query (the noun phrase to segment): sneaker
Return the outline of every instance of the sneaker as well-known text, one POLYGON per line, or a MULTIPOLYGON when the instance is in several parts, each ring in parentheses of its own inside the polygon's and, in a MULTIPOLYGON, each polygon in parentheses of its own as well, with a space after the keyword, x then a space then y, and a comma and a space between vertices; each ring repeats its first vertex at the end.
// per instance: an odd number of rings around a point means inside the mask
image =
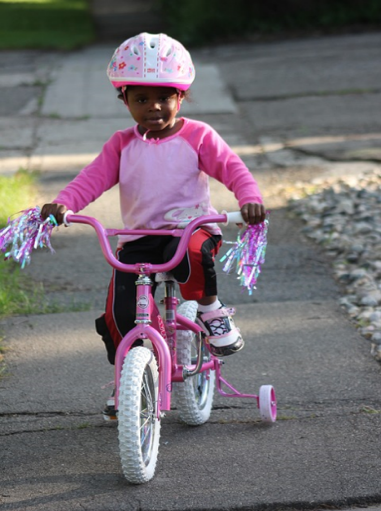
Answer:
POLYGON ((241 350, 245 345, 239 330, 235 325, 232 316, 236 311, 232 308, 227 308, 222 303, 220 308, 213 311, 203 313, 199 310, 196 321, 198 325, 202 327, 207 337, 207 344, 212 355, 219 357, 227 356, 235 353, 241 350))
POLYGON ((109 399, 107 400, 105 409, 103 411, 103 417, 105 421, 108 421, 117 420, 117 412, 115 409, 115 387, 109 399))

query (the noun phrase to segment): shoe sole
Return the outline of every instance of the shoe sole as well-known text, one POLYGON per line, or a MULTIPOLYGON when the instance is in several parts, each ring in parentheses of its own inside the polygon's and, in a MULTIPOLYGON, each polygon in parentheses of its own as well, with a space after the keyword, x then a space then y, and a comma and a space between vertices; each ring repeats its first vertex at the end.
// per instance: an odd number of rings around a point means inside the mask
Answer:
POLYGON ((223 347, 217 347, 209 343, 209 349, 212 354, 213 355, 217 357, 224 357, 235 354, 236 353, 244 348, 245 344, 243 338, 239 339, 232 345, 227 346, 223 347))

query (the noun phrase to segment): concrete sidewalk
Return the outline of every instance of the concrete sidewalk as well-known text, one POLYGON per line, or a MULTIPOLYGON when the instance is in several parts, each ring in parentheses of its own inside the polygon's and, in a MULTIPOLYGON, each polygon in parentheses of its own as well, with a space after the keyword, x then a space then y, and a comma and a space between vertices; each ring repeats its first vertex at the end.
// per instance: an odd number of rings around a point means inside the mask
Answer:
MULTIPOLYGON (((35 72, 21 72, 0 76, 0 86, 8 87, 31 83, 37 80, 51 80, 45 92, 42 107, 33 96, 19 111, 20 116, 4 117, 0 119, 0 135, 2 142, 0 152, 0 173, 14 172, 19 167, 34 169, 44 172, 81 168, 93 159, 98 153, 102 145, 114 131, 125 128, 134 124, 122 102, 116 100, 116 93, 106 77, 106 68, 115 47, 108 45, 99 45, 66 55, 58 55, 44 71, 38 68, 35 72), (31 114, 39 113, 38 120, 31 114)), ((237 108, 223 81, 216 64, 197 63, 197 80, 192 88, 192 101, 183 103, 182 111, 183 115, 237 114, 237 108)))
MULTIPOLYGON (((211 420, 199 429, 182 426, 174 409, 163 420, 157 475, 148 485, 135 487, 126 485, 119 464, 116 425, 103 423, 100 413, 109 390, 101 387, 112 379, 112 368, 107 364, 103 347, 93 328, 94 319, 101 313, 110 272, 89 229, 76 226, 53 234, 54 256, 36 251, 27 270, 31 278, 43 282, 49 298, 65 310, 53 315, 16 317, 0 322, 7 346, 8 377, 0 381, 1 467, 0 509, 37 511, 186 510, 341 509, 356 506, 381 511, 380 460, 381 381, 379 364, 370 357, 368 343, 359 335, 338 305, 340 290, 331 277, 330 262, 321 250, 304 239, 299 222, 286 216, 285 202, 296 181, 310 182, 320 177, 359 172, 377 166, 381 125, 378 115, 381 33, 256 45, 231 45, 198 50, 194 55, 198 71, 192 101, 181 113, 210 122, 239 153, 257 178, 272 214, 267 260, 252 298, 240 291, 235 276, 219 276, 220 294, 227 303, 237 305, 237 321, 247 342, 244 352, 226 360, 225 375, 242 392, 256 393, 262 384, 273 383, 278 394, 279 418, 272 428, 262 426, 255 404, 244 400, 231 401, 217 396, 211 420), (85 302, 89 311, 75 312, 85 302)), ((0 86, 9 96, 8 105, 3 105, 0 121, 0 172, 13 173, 20 164, 41 170, 39 202, 49 201, 97 152, 114 131, 131 125, 131 120, 107 82, 105 68, 114 48, 97 46, 77 52, 61 55, 30 53, 28 63, 15 70, 16 54, 0 54, 5 64, 0 72, 0 86), (12 95, 26 88, 29 82, 31 98, 16 102, 12 95), (41 107, 33 96, 43 92, 35 83, 48 80, 41 107), (91 88, 83 76, 90 77, 91 88)), ((85 210, 111 227, 119 222, 117 189, 112 189, 85 210)), ((236 209, 235 198, 218 183, 211 183, 216 209, 236 209)), ((229 226, 225 237, 235 239, 235 229, 229 226)))

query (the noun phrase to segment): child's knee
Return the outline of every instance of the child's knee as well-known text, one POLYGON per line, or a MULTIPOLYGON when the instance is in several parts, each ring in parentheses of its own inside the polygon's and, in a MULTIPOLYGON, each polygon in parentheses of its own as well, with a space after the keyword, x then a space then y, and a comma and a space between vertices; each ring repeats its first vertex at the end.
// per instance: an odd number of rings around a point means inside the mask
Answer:
POLYGON ((106 348, 107 353, 107 357, 110 363, 110 364, 114 365, 115 359, 116 350, 114 341, 109 330, 105 319, 105 315, 103 315, 95 320, 95 324, 96 332, 101 336, 106 348))

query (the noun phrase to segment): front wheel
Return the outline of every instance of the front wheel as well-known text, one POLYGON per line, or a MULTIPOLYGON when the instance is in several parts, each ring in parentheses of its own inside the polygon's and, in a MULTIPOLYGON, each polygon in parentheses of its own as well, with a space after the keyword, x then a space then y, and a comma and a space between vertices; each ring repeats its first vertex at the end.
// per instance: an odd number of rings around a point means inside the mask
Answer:
POLYGON ((277 412, 277 408, 275 392, 273 386, 269 385, 264 385, 260 387, 259 396, 259 408, 261 417, 263 422, 272 423, 276 421, 277 412))
POLYGON ((143 347, 136 347, 129 351, 124 362, 120 381, 118 415, 119 446, 123 472, 126 478, 130 483, 139 484, 147 482, 154 476, 158 453, 160 433, 160 422, 157 417, 158 391, 158 369, 156 359, 151 351, 143 347))
MULTIPOLYGON (((179 412, 180 419, 185 423, 192 426, 200 425, 206 422, 210 416, 213 402, 215 383, 215 372, 211 370, 198 373, 194 376, 188 378, 184 381, 174 383, 175 399, 176 405, 179 412)), ((177 360, 179 364, 184 365, 195 364, 197 359, 197 347, 196 336, 193 332, 179 330, 177 334, 177 360)), ((196 301, 187 301, 180 305, 177 312, 193 322, 195 322, 198 306, 196 301)), ((210 360, 210 352, 203 346, 202 350, 203 362, 210 360)))

